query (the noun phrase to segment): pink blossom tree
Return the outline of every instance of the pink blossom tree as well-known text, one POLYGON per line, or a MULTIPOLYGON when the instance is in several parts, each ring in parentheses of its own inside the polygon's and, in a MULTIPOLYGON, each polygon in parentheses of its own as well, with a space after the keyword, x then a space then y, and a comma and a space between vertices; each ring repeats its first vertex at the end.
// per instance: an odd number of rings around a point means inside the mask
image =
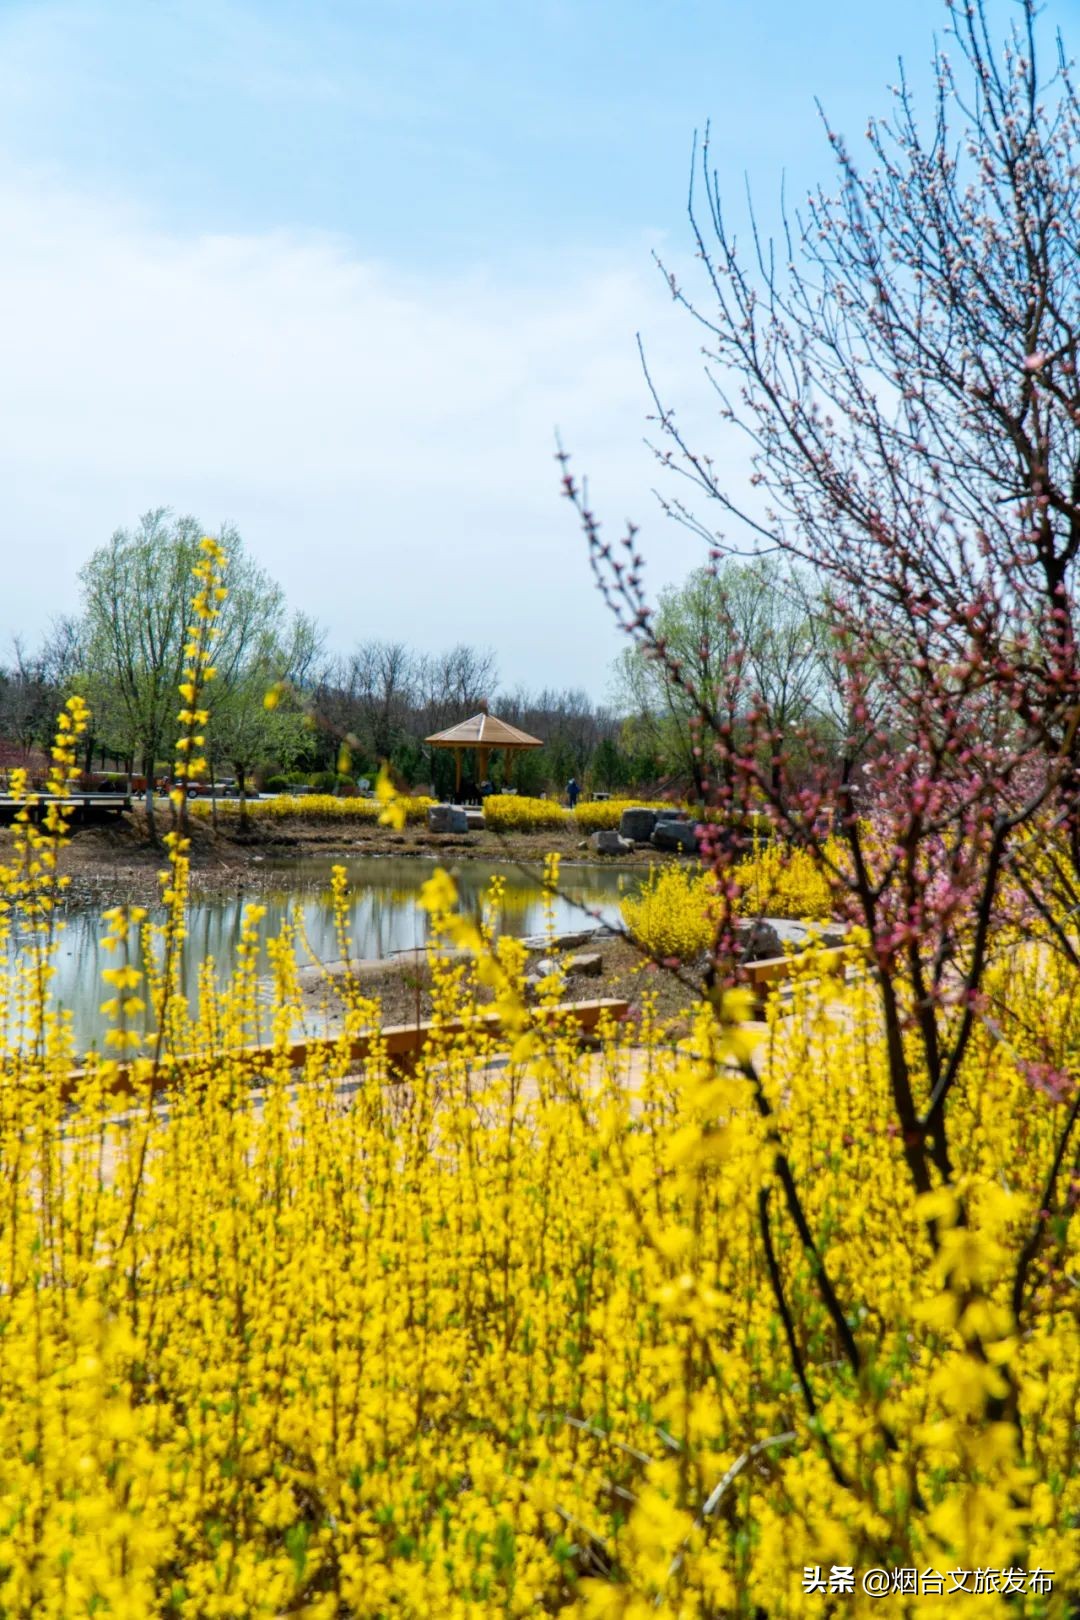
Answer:
MULTIPOLYGON (((1080 854, 1080 661, 1077 656, 1075 576, 1080 546, 1080 287, 1073 236, 1080 213, 1080 100, 1060 42, 1043 74, 1033 0, 999 52, 990 37, 983 1, 950 7, 952 57, 938 53, 934 109, 924 135, 906 81, 895 88, 893 117, 869 122, 866 169, 825 120, 838 185, 811 193, 803 213, 785 216, 779 248, 753 222, 747 253, 726 219, 706 135, 690 192, 690 219, 702 285, 690 290, 664 268, 672 293, 699 329, 723 420, 741 432, 748 448, 748 483, 727 482, 709 453, 690 443, 648 369, 669 515, 703 536, 714 564, 733 552, 781 553, 818 573, 842 681, 848 732, 839 758, 819 752, 816 771, 791 771, 795 739, 769 726, 767 708, 733 660, 725 703, 697 691, 664 642, 645 594, 637 531, 608 542, 562 452, 565 492, 579 510, 598 583, 623 628, 687 690, 712 805, 701 845, 728 897, 743 813, 765 805, 780 836, 811 849, 831 867, 845 915, 865 927, 887 1045, 896 1130, 917 1191, 953 1180, 948 1109, 979 1021, 995 1029, 1021 1011, 989 1005, 985 977, 995 929, 1019 910, 1080 968, 1063 912, 1076 904, 1080 854), (1058 839, 1063 858, 1032 863, 1032 844, 1058 839), (836 859, 829 832, 839 831, 845 854, 836 859)), ((1054 1210, 1080 1106, 1080 1087, 1048 1055, 1031 1072, 1063 1109, 1059 1148, 1048 1170, 1041 1208, 1054 1210)), ((729 916, 717 940, 714 976, 723 983, 739 979, 738 939, 729 916)), ((1017 1314, 1040 1243, 1034 1233, 1014 1282, 1017 1314)), ((810 734, 797 740, 800 760, 815 748, 810 734)))

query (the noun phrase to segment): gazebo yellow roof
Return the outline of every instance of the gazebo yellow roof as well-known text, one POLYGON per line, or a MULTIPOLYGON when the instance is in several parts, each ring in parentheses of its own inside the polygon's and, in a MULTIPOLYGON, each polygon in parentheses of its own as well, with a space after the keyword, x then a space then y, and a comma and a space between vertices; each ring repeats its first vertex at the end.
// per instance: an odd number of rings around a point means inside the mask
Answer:
POLYGON ((541 740, 485 712, 481 712, 450 728, 425 739, 428 744, 443 747, 475 747, 505 749, 539 747, 544 745, 541 740))

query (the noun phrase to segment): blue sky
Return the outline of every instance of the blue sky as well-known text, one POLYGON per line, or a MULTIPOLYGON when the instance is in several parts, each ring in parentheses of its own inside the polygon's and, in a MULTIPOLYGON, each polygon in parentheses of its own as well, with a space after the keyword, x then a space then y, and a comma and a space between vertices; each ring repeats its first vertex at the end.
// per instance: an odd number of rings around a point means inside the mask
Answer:
MULTIPOLYGON (((673 311, 649 256, 654 248, 682 268, 690 264, 684 200, 693 131, 710 119, 723 190, 739 206, 746 176, 768 212, 783 174, 792 197, 829 171, 813 98, 851 138, 888 105, 898 53, 922 82, 933 35, 947 16, 938 0, 887 8, 849 0, 814 6, 786 1, 511 0, 198 3, 4 1, 0 5, 0 196, 8 225, 0 275, 0 389, 6 595, 0 633, 41 631, 52 612, 77 606, 76 570, 94 547, 151 505, 195 512, 209 530, 230 519, 299 606, 321 618, 336 648, 378 635, 433 647, 461 638, 495 646, 504 685, 581 685, 601 697, 619 641, 590 585, 584 547, 558 494, 551 439, 558 425, 611 528, 629 514, 642 521, 653 586, 679 578, 701 558, 697 543, 657 515, 634 333, 641 330, 660 379, 704 442, 715 434, 690 326, 673 311)), ((1077 0, 1061 0, 1052 17, 1069 33, 1077 0)))

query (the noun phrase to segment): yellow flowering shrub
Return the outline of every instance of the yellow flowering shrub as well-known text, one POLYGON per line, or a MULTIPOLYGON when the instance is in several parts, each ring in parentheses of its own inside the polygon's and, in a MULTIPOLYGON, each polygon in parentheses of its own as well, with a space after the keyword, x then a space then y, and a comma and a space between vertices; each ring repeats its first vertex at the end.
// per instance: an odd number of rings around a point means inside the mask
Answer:
POLYGON ((630 808, 647 808, 663 813, 682 807, 667 801, 649 801, 638 799, 613 799, 579 803, 573 813, 574 822, 579 830, 584 833, 618 828, 623 811, 630 808))
MULTIPOLYGON (((325 794, 296 795, 280 794, 272 798, 247 800, 243 808, 247 817, 262 821, 273 822, 301 817, 313 820, 377 823, 380 819, 383 806, 377 798, 348 797, 325 794)), ((425 822, 427 810, 437 801, 425 796, 400 795, 397 801, 404 808, 405 818, 410 825, 425 822)), ((242 808, 240 799, 222 798, 217 800, 217 816, 239 816, 242 808)), ((211 800, 201 797, 190 802, 188 811, 196 817, 207 818, 212 814, 211 800)))
MULTIPOLYGON (((951 1178, 915 1199, 904 1144, 895 1128, 878 986, 855 936, 839 956, 808 953, 761 1035, 747 1028, 744 991, 690 1008, 675 1035, 645 996, 632 1024, 603 1020, 591 1044, 560 1006, 557 971, 529 1004, 521 942, 497 935, 498 885, 479 923, 459 914, 450 875, 437 871, 420 894, 433 925, 434 1017, 411 1074, 392 1068, 375 1003, 346 975, 335 1030, 298 1052, 292 1041, 301 1005, 292 922, 258 955, 259 907, 248 907, 230 976, 222 988, 207 962, 195 1006, 180 994, 188 852, 179 828, 170 834, 161 923, 132 907, 108 912, 104 1047, 76 1069, 69 1022, 49 998, 68 784, 87 715, 75 699, 61 719, 43 820, 26 800, 0 880, 0 1611, 5 1620, 170 1617, 493 1617, 562 1614, 574 1620, 905 1614, 941 1620, 958 1612, 954 1574, 980 1617, 1067 1620, 1080 1598, 1080 1358, 1078 1178, 1051 1176, 1075 1115, 1080 992, 1066 957, 1029 950, 995 958, 986 986, 997 1016, 980 1020, 946 1104, 951 1178), (1002 1007, 1053 1033, 1054 1083, 1038 1076, 1002 1007), (861 1585, 866 1571, 941 1577, 882 1602, 861 1585), (145 999, 155 1018, 149 1039, 130 1025, 145 999), (853 1589, 833 1600, 828 1580, 847 1569, 853 1589)), ((183 757, 196 753, 214 626, 197 614, 183 757)), ((349 958, 347 877, 337 869, 332 897, 342 959, 349 958)), ((909 1080, 921 1106, 928 1088, 913 1044, 909 1080)))
POLYGON ((626 896, 620 903, 622 919, 631 936, 655 959, 676 958, 687 962, 713 944, 718 912, 715 887, 711 876, 696 866, 672 863, 650 867, 647 879, 636 894, 626 896))
MULTIPOLYGON (((621 900, 621 915, 629 933, 654 957, 689 961, 713 944, 719 909, 713 878, 698 866, 673 862, 650 868, 648 878, 637 893, 621 900)), ((756 842, 751 853, 735 863, 731 873, 737 888, 736 909, 743 916, 776 915, 807 919, 829 918, 833 907, 833 894, 827 875, 806 850, 756 842)), ((843 858, 840 846, 830 839, 826 850, 837 862, 843 858)))
MULTIPOLYGON (((737 910, 745 916, 770 915, 802 919, 824 919, 830 916, 835 906, 834 891, 827 870, 808 849, 786 846, 782 841, 764 842, 755 840, 753 850, 734 865, 733 876, 739 890, 737 910)), ((839 867, 845 862, 845 853, 838 840, 831 838, 825 842, 825 855, 839 867)))
MULTIPOLYGON (((577 831, 586 834, 596 830, 617 827, 623 810, 644 801, 614 800, 579 805, 572 814, 557 801, 517 795, 491 795, 483 805, 487 825, 502 832, 527 832, 551 830, 577 831)), ((378 821, 382 805, 377 799, 319 794, 279 794, 271 798, 246 800, 245 812, 249 818, 271 822, 299 817, 317 820, 378 821)), ((408 824, 423 823, 428 808, 437 801, 426 796, 401 794, 397 801, 404 807, 408 824)), ((219 818, 240 815, 240 799, 218 798, 216 807, 219 818)), ((190 812, 197 817, 210 817, 212 807, 209 798, 198 797, 190 802, 190 812)), ((670 808, 668 804, 651 803, 646 807, 661 810, 670 808)))
POLYGON ((499 832, 529 832, 564 828, 570 824, 568 812, 556 801, 517 795, 491 795, 484 802, 485 825, 499 832))
MULTIPOLYGON (((395 1079, 377 1040, 358 1058, 351 1044, 378 1013, 352 985, 343 1034, 289 1067, 290 1027, 300 1002, 288 929, 270 951, 277 992, 268 1016, 257 1000, 252 907, 232 982, 189 1015, 155 989, 176 1046, 195 1054, 164 1109, 151 1105, 152 1056, 139 1055, 135 1106, 114 1099, 118 1058, 92 1058, 64 1103, 69 1046, 49 1013, 37 1055, 3 1048, 0 1208, 0 1611, 6 1616, 526 1614, 816 1615, 821 1603, 801 1585, 812 1566, 1052 1568, 1058 1599, 993 1600, 984 1614, 1061 1614, 1078 1585, 1080 1481, 1070 1463, 1080 1419, 1080 1328, 1073 1300, 1080 1245, 1073 1225, 1053 1227, 1017 1332, 1008 1300, 1016 1257, 1033 1226, 1059 1119, 999 1041, 981 1040, 950 1120, 967 1221, 959 1227, 952 1193, 932 1209, 913 1204, 900 1145, 882 1126, 889 1098, 871 983, 796 986, 795 1016, 774 1017, 758 1058, 770 1120, 755 1106, 748 1040, 700 1006, 690 1037, 672 1044, 647 1008, 633 1032, 608 1023, 593 1053, 566 1024, 531 1020, 521 996, 522 953, 452 913, 453 883, 438 873, 421 896, 448 940, 475 944, 478 962, 445 961, 437 976, 435 1029, 407 1088, 395 1079), (788 1216, 775 1167, 779 1149, 794 1169, 812 1230, 847 1308, 858 1361, 852 1366, 788 1216), (796 1315, 810 1414, 781 1329, 770 1262, 796 1315), (476 984, 494 985, 506 1020, 502 1034, 478 1019, 476 984), (268 1045, 257 1065, 237 1054, 259 1034, 268 1045)), ((138 982, 140 920, 121 910, 110 917, 119 993, 138 982)), ((1030 977, 1023 990, 1054 1005, 1054 986, 1030 977)), ((918 1612, 945 1616, 947 1601, 925 1598, 918 1612)))

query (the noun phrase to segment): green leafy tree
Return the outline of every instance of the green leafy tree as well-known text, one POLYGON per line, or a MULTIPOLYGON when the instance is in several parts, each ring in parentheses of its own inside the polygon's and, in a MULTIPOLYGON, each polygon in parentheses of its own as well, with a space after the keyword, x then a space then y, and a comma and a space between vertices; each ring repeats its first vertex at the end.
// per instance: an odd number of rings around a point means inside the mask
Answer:
POLYGON ((81 571, 91 703, 107 724, 110 743, 118 752, 140 761, 147 783, 147 817, 151 838, 155 838, 153 789, 156 764, 174 740, 178 689, 183 673, 193 569, 201 530, 194 517, 173 518, 166 508, 145 513, 134 530, 117 529, 107 544, 95 552, 81 571))
POLYGON ((709 766, 701 747, 701 720, 738 741, 753 716, 755 736, 768 739, 774 772, 797 731, 823 709, 827 675, 813 600, 802 577, 774 558, 759 558, 696 569, 682 585, 661 591, 654 628, 665 657, 649 657, 637 646, 624 650, 615 673, 622 707, 632 720, 636 747, 656 755, 665 770, 692 781, 697 795, 703 796, 709 766))
MULTIPOLYGON (((176 734, 177 689, 182 677, 190 621, 191 575, 204 529, 192 516, 175 517, 166 507, 146 513, 133 530, 120 529, 93 554, 80 573, 83 595, 82 645, 85 649, 88 695, 96 715, 98 733, 116 753, 140 763, 147 782, 147 819, 150 838, 155 841, 154 780, 158 762, 171 757, 176 734)), ((220 722, 252 668, 264 668, 267 650, 282 635, 286 607, 279 587, 244 552, 239 532, 226 526, 219 537, 226 556, 224 582, 226 590, 218 639, 218 670, 211 691, 220 722)))
POLYGON ((211 762, 226 760, 235 772, 242 806, 252 772, 269 762, 286 772, 306 753, 311 741, 311 722, 299 702, 305 672, 318 652, 321 637, 314 622, 298 613, 283 632, 276 620, 285 618, 283 593, 258 571, 249 569, 240 586, 245 595, 255 585, 263 592, 261 621, 252 602, 240 602, 242 627, 247 631, 235 656, 227 651, 228 663, 223 670, 220 657, 207 746, 211 762))

